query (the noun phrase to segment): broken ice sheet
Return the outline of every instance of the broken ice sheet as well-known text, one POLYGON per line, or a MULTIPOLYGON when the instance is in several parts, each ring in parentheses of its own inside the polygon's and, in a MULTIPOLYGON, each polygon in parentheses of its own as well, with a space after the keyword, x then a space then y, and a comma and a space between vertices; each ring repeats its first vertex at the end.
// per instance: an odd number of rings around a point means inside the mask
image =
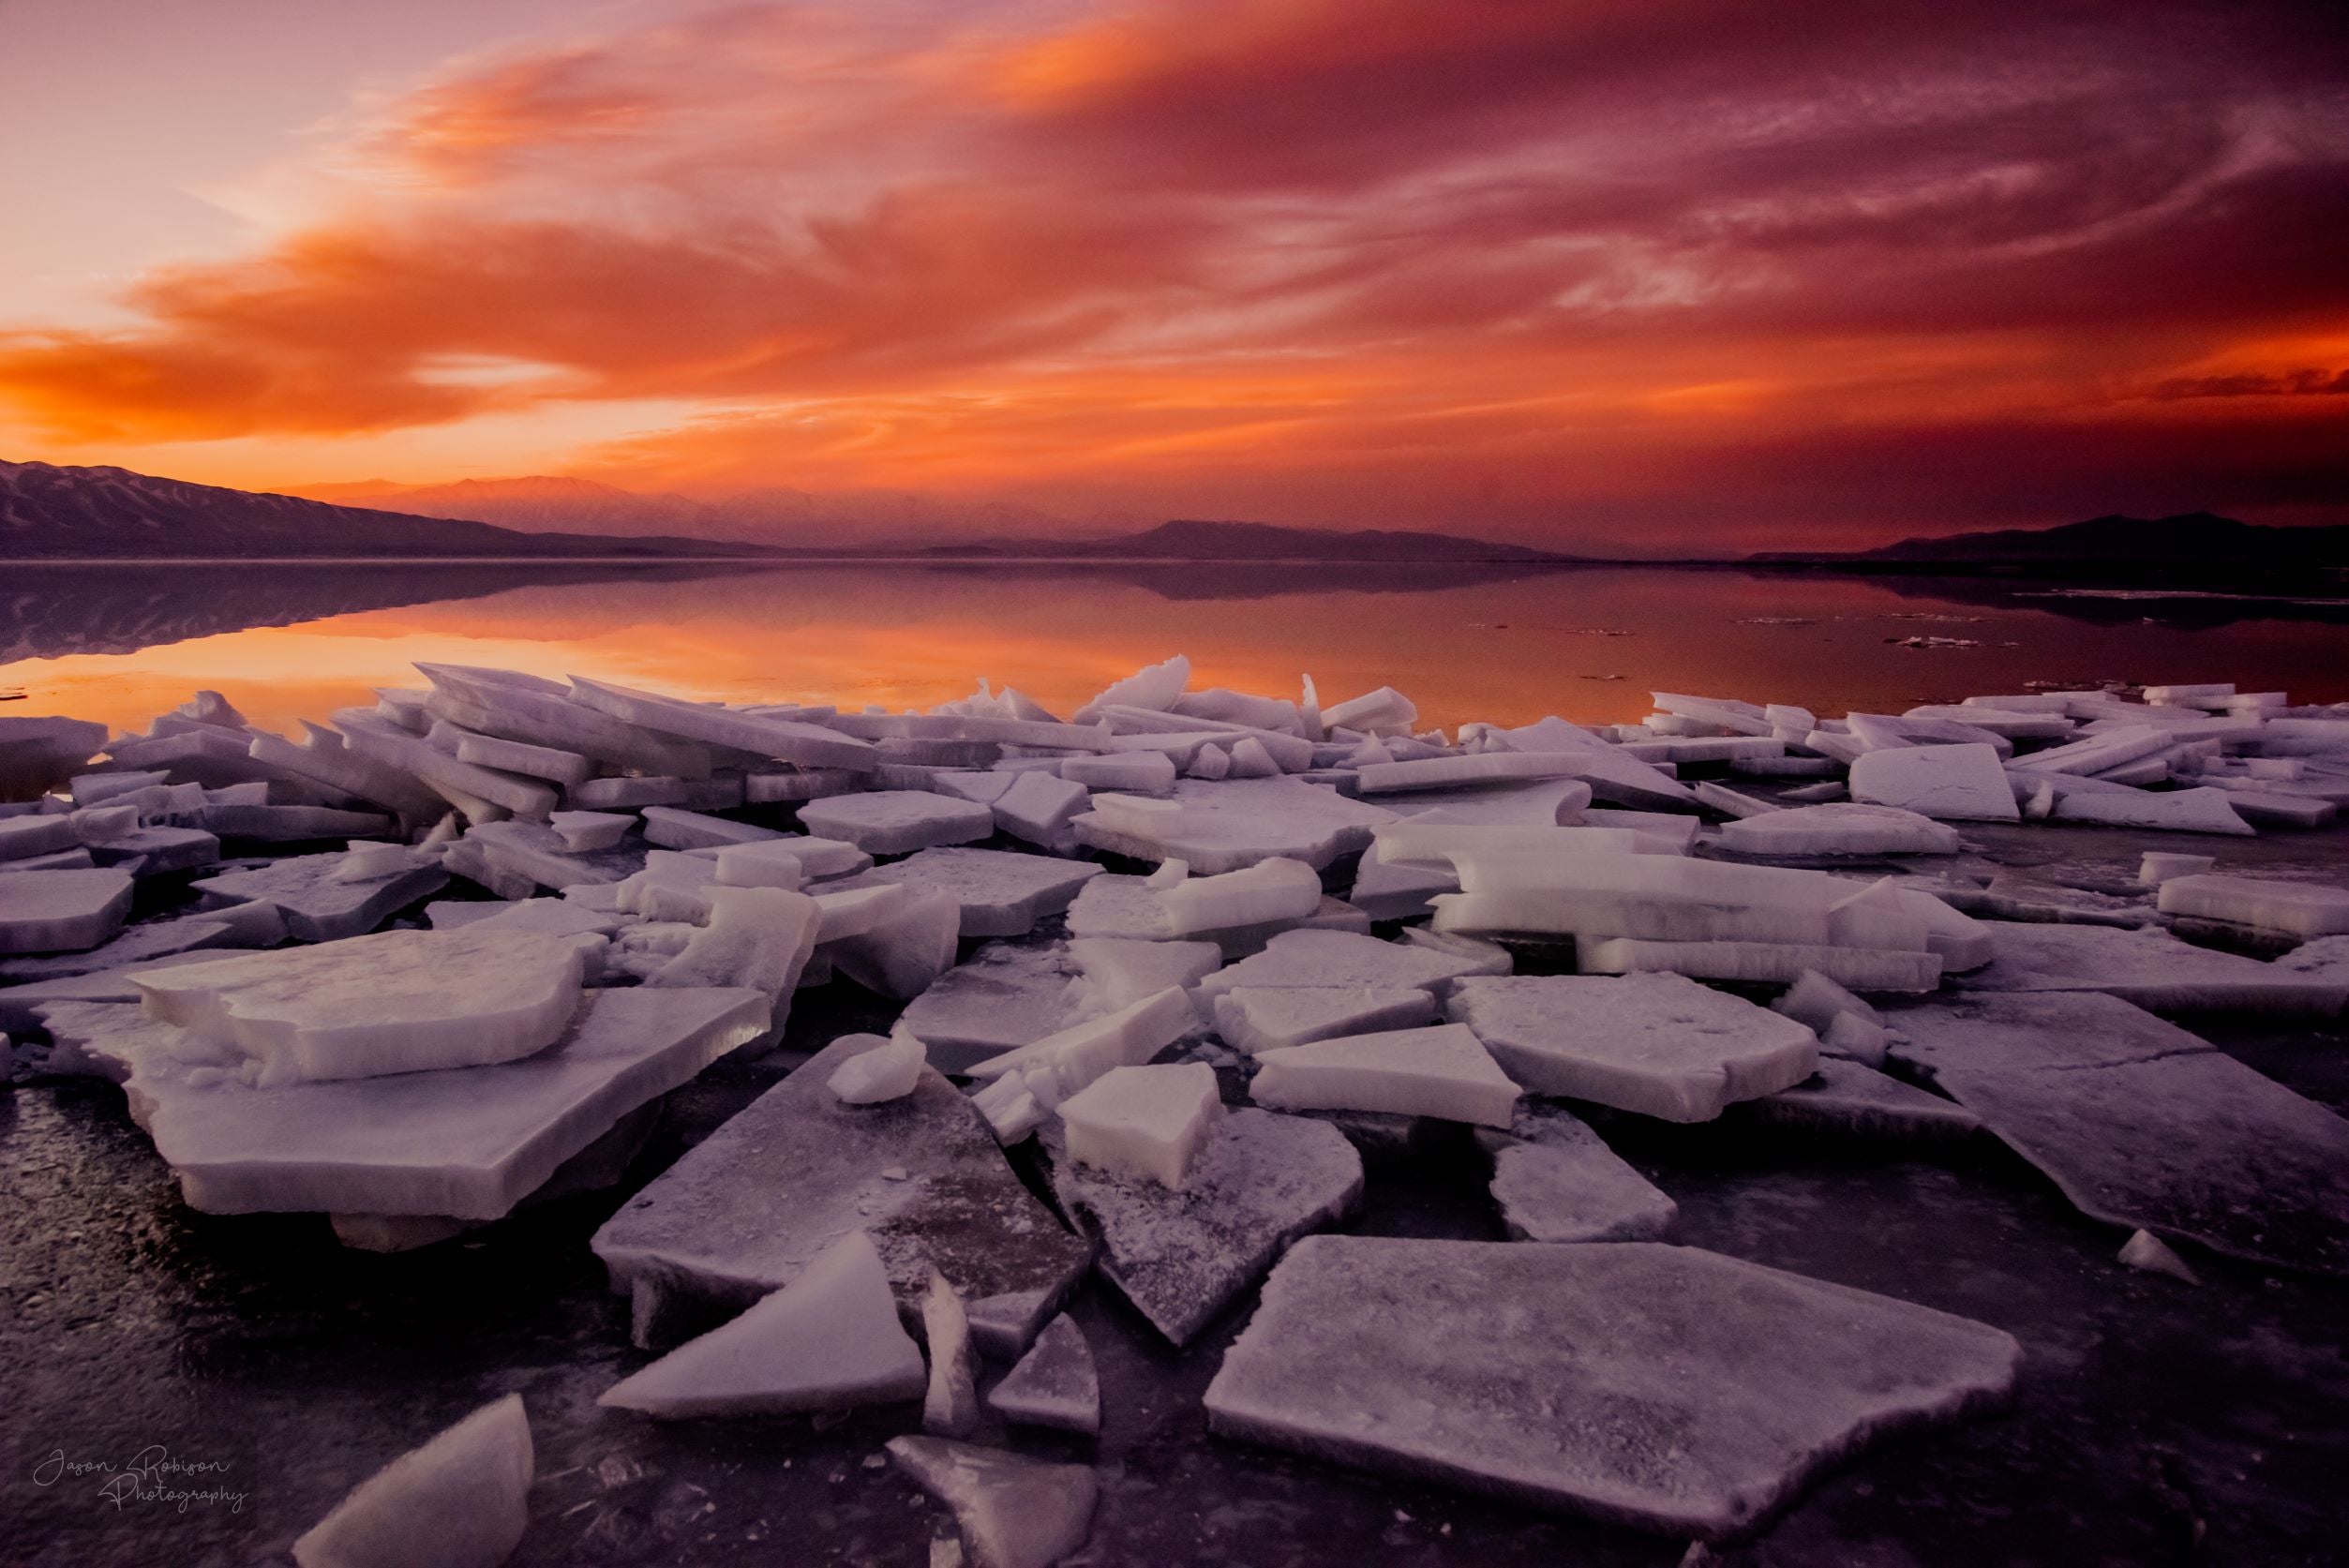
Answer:
POLYGON ((2132 929, 2075 924, 2009 923, 1997 933, 1996 959, 1987 966, 1953 981, 1959 992, 2101 992, 2157 1012, 2235 1012, 2335 1017, 2349 1004, 2349 973, 2329 978, 2297 973, 2281 965, 2192 946, 2157 929, 2132 929))
POLYGON ((1360 1201, 1363 1180, 1361 1158, 1341 1132, 1323 1121, 1242 1108, 1220 1118, 1180 1192, 1147 1178, 1119 1177, 1069 1160, 1055 1124, 1045 1126, 1039 1137, 1051 1159, 1052 1191, 1065 1213, 1102 1238, 1101 1272, 1157 1329, 1176 1346, 1188 1344, 1258 1279, 1294 1238, 1350 1216, 1360 1201))
POLYGON ((1620 977, 1500 977, 1465 978, 1455 987, 1447 1015, 1473 1029, 1504 1069, 1530 1092, 1576 1098, 1677 1122, 1707 1121, 1718 1116, 1727 1104, 1790 1087, 1810 1076, 1818 1065, 1818 1038, 1802 1023, 1673 974, 1620 977))
POLYGON ((1668 1237, 1677 1221, 1677 1204, 1608 1148, 1596 1132, 1563 1108, 1536 1103, 1522 1105, 1505 1133, 1478 1133, 1478 1142, 1493 1151, 1494 1169, 1489 1188, 1511 1237, 1522 1240, 1559 1243, 1653 1240, 1668 1237))
POLYGON ((2349 1275, 2349 1122, 2222 1053, 2192 1034, 2113 997, 2087 992, 1978 995, 1910 1008, 1892 1020, 1902 1036, 1892 1053, 1979 1115, 1991 1131, 2054 1180, 2077 1207, 2093 1217, 2193 1241, 2226 1255, 2314 1272, 2349 1275))
POLYGON ((1330 789, 1286 777, 1206 782, 1185 780, 1175 784, 1171 803, 1179 810, 1131 816, 1113 813, 1098 799, 1091 811, 1074 817, 1070 827, 1082 843, 1145 860, 1183 859, 1196 875, 1220 874, 1277 857, 1296 859, 1321 871, 1342 856, 1368 847, 1374 828, 1398 819, 1396 814, 1381 806, 1348 799, 1330 789))
POLYGON ((1098 1436, 1101 1426, 1100 1390, 1093 1356, 1081 1329, 1064 1313, 1046 1325, 1024 1357, 986 1396, 987 1405, 1009 1422, 1098 1436))
POLYGON ((423 867, 376 882, 356 884, 333 880, 345 856, 334 853, 283 859, 255 869, 226 873, 193 883, 195 889, 223 903, 268 902, 282 910, 289 933, 304 942, 328 942, 370 932, 395 913, 441 890, 449 881, 448 873, 438 867, 423 867))
POLYGON ((959 933, 962 937, 1017 936, 1027 933, 1047 917, 1066 910, 1087 881, 1102 872, 1100 865, 1037 855, 960 847, 931 848, 864 874, 864 880, 892 881, 916 893, 942 893, 953 899, 959 910, 959 933))
POLYGON ((1068 946, 1057 943, 995 941, 978 947, 968 961, 939 977, 905 1008, 899 1021, 927 1045, 931 1066, 957 1076, 978 1063, 1048 1037, 1072 1021, 1068 992, 1075 974, 1068 946))
POLYGON ((112 869, 16 871, 0 877, 0 955, 87 950, 109 941, 120 933, 131 903, 134 883, 127 872, 112 869))
POLYGON ((184 1028, 229 1062, 247 1058, 247 1080, 260 1086, 486 1065, 529 1056, 554 1042, 570 1023, 604 940, 591 935, 565 936, 477 926, 452 932, 390 932, 332 943, 240 955, 154 972, 137 978, 149 1015, 184 1028))
POLYGON ((1249 1093, 1259 1103, 1279 1109, 1354 1111, 1431 1117, 1507 1127, 1515 1112, 1519 1091, 1472 1031, 1458 1023, 1327 1039, 1260 1053, 1249 1093))
POLYGON ((435 1568, 495 1568, 516 1549, 529 1525, 528 1495, 536 1471, 532 1438, 520 1395, 509 1395, 482 1408, 366 1480, 291 1548, 298 1568, 382 1568, 386 1565, 428 1564, 435 1568))
POLYGON ((64 1003, 41 1009, 53 1037, 108 1063, 124 1084, 131 1112, 178 1177, 187 1204, 208 1213, 299 1212, 498 1218, 630 1112, 688 1081, 714 1060, 766 1032, 769 999, 753 991, 633 991, 594 992, 555 1047, 522 1060, 484 1067, 255 1088, 181 1054, 183 1032, 121 1004, 64 1003))
POLYGON ((800 809, 800 820, 811 834, 845 842, 873 856, 902 855, 928 848, 969 843, 990 837, 995 830, 995 814, 985 805, 922 791, 887 790, 832 797, 810 802, 800 809))
POLYGON ((1728 822, 1720 830, 1720 846, 1730 853, 1770 857, 1802 857, 1875 854, 1954 853, 1962 846, 1957 831, 1919 814, 1886 805, 1832 804, 1801 807, 1728 822))
POLYGON ((927 1382, 920 1351, 903 1326, 884 1265, 870 1238, 860 1231, 847 1233, 815 1259, 794 1281, 709 1333, 678 1348, 606 1391, 597 1403, 666 1418, 826 1411, 919 1399, 927 1382))
POLYGON ((1266 1285, 1256 1312, 1204 1396, 1211 1431, 1307 1455, 1683 1536, 1714 1539, 1757 1527, 1829 1467, 1896 1431, 1958 1418, 2004 1402, 2020 1369, 2021 1346, 1999 1330, 1931 1309, 1691 1248, 1645 1243, 1558 1245, 1323 1236, 1298 1241, 1266 1285))
POLYGON ((1787 1127, 1809 1134, 1858 1140, 1915 1142, 1962 1140, 1981 1130, 1982 1119, 1964 1106, 1896 1080, 1857 1061, 1821 1055, 1816 1074, 1790 1088, 1732 1106, 1729 1113, 1740 1120, 1787 1127))
POLYGON ((994 1354, 1016 1353, 1085 1268, 1091 1248, 1068 1232, 1021 1185, 977 1111, 941 1075, 926 1068, 911 1094, 874 1106, 845 1106, 828 1087, 829 1078, 859 1047, 850 1039, 830 1045, 730 1120, 629 1202, 597 1233, 591 1246, 610 1270, 615 1289, 634 1294, 637 1342, 671 1336, 663 1320, 682 1302, 738 1307, 791 1281, 826 1247, 853 1230, 871 1233, 903 1302, 916 1300, 935 1266, 968 1302, 974 1337, 994 1354))

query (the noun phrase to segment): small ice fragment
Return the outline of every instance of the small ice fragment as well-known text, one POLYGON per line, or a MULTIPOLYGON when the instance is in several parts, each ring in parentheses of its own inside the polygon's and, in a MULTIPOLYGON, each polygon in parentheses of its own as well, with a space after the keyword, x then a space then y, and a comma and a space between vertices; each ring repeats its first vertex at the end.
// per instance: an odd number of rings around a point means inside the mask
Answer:
POLYGON ((2200 1285, 2199 1277, 2176 1251, 2147 1231, 2140 1229, 2133 1232, 2119 1250, 2117 1258, 2124 1265, 2143 1271, 2164 1274, 2192 1285, 2200 1285))
POLYGON ((565 850, 576 853, 590 852, 612 847, 618 844, 636 820, 634 816, 620 814, 586 811, 556 811, 549 814, 548 823, 561 840, 565 850))
POLYGON ((877 1104, 892 1100, 912 1092, 927 1061, 922 1042, 901 1025, 886 1038, 862 1034, 848 1038, 873 1042, 835 1068, 827 1084, 844 1103, 855 1105, 877 1104))
POLYGON ((372 1475, 293 1545, 292 1555, 301 1568, 495 1568, 516 1550, 528 1525, 528 1495, 535 1471, 531 1430, 520 1395, 509 1395, 481 1409, 372 1475))
POLYGON ((931 1360, 922 1413, 924 1430, 945 1437, 965 1437, 977 1426, 980 1414, 974 1379, 967 1317, 961 1298, 944 1276, 933 1268, 920 1308, 931 1360))
POLYGON ((1467 1026, 1454 1023, 1329 1039, 1261 1053, 1250 1093, 1260 1104, 1279 1109, 1350 1110, 1428 1116, 1507 1127, 1520 1092, 1467 1026))
POLYGON ((1026 1354, 986 1396, 988 1406, 1010 1422, 1098 1436, 1100 1429, 1100 1392, 1093 1356, 1082 1332, 1065 1313, 1046 1324, 1026 1354))
POLYGON ((1309 917, 1318 908, 1323 895, 1319 874, 1304 862, 1274 857, 1244 869, 1216 875, 1187 878, 1158 894, 1171 935, 1181 936, 1202 932, 1309 917))

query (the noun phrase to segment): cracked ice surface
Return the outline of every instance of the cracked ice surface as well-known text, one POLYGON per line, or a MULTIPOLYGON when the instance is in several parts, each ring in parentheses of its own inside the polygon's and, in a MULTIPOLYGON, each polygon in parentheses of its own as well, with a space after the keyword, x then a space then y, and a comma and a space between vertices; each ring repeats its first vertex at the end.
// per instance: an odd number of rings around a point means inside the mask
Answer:
POLYGON ((1052 1161, 1053 1190, 1063 1210, 1102 1237, 1101 1273, 1174 1345, 1186 1345, 1254 1284, 1294 1239, 1352 1214, 1363 1191, 1361 1157, 1340 1131, 1322 1121, 1243 1108, 1223 1116, 1200 1154, 1183 1190, 1173 1190, 1147 1177, 1124 1177, 1090 1169, 1067 1158, 1054 1126, 1040 1135, 1052 1161))
POLYGON ((983 1346, 1000 1351, 1023 1346, 1089 1262, 1089 1247, 1067 1232, 1018 1181, 979 1112, 939 1074, 926 1068, 911 1094, 872 1106, 845 1106, 826 1085, 832 1072, 860 1048, 852 1038, 836 1042, 756 1100, 632 1199, 597 1233, 592 1244, 619 1290, 635 1294, 637 1341, 650 1343, 679 1297, 738 1307, 789 1283, 824 1249, 853 1230, 871 1233, 903 1303, 917 1300, 935 1266, 970 1305, 973 1331, 983 1346), (1024 1298, 991 1313, 992 1299, 1024 1298))
POLYGON ((2011 1393, 2022 1348, 1998 1329, 1917 1306, 1690 1248, 1644 1243, 1558 1245, 1326 1236, 1302 1239, 1281 1262, 1204 1397, 1212 1431, 1413 1479, 1425 1479, 1650 1530, 1713 1540, 1762 1523, 1820 1472, 1893 1432, 1992 1409, 2011 1393))
POLYGON ((2219 1052, 2196 1037, 2113 997, 2087 992, 1977 996, 1911 1008, 1893 1019, 1904 1038, 1893 1052, 1980 1117, 1991 1131, 2048 1175, 2083 1212, 2100 1219, 2194 1241, 2230 1256, 2335 1275, 2349 1274, 2349 1122, 2219 1052))

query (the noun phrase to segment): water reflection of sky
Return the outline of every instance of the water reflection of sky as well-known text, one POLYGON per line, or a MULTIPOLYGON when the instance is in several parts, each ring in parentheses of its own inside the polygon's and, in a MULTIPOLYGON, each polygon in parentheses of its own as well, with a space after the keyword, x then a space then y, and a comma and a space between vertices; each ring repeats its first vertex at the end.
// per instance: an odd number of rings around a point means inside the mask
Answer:
POLYGON ((2025 679, 2231 680, 2314 701, 2349 697, 2349 635, 2337 621, 2261 616, 2200 628, 2106 604, 2098 625, 2062 601, 1899 580, 1648 569, 1580 571, 1481 580, 1275 562, 1250 566, 1108 572, 822 566, 500 579, 396 569, 241 568, 142 576, 127 568, 22 573, 0 598, 0 648, 40 655, 0 665, 0 685, 27 691, 0 712, 69 712, 133 726, 201 686, 221 690, 257 721, 277 728, 370 697, 375 685, 414 683, 414 660, 499 665, 557 677, 574 673, 719 699, 806 698, 901 708, 966 694, 982 676, 1067 711, 1116 675, 1178 651, 1193 657, 1197 683, 1292 695, 1309 672, 1330 701, 1389 682, 1413 695, 1430 721, 1637 718, 1652 687, 1876 710, 2018 688, 2025 679), (1908 637, 1949 639, 1949 646, 1904 648, 1908 637))

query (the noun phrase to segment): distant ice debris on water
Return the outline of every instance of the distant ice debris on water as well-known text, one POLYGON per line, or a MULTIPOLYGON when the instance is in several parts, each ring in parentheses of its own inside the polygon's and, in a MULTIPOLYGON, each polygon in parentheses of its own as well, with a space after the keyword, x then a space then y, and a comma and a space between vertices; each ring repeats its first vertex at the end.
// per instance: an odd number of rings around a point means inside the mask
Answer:
MULTIPOLYGON (((2349 892, 2288 865, 2288 835, 2330 824, 2349 796, 2349 712, 2220 682, 2050 682, 1881 713, 1663 690, 1638 724, 1431 723, 1410 694, 1382 683, 1335 700, 1198 688, 1182 655, 1113 680, 1066 722, 1008 687, 908 714, 805 701, 745 705, 443 664, 292 742, 207 693, 129 736, 67 718, 0 718, 0 1058, 16 1075, 110 1078, 197 1211, 321 1215, 313 1234, 379 1250, 503 1244, 503 1217, 558 1194, 621 1187, 592 1244, 651 1359, 603 1399, 662 1420, 873 1407, 894 1464, 955 1515, 963 1561, 1042 1566, 1085 1546, 1095 1473, 994 1447, 1004 1421, 1089 1436, 1121 1419, 1063 1302, 1097 1271, 1140 1316, 1085 1320, 1177 1358, 1271 1279, 1205 1394, 1214 1433, 1686 1537, 1749 1530, 1830 1464, 1895 1430, 1963 1417, 2007 1396, 2020 1351, 1984 1324, 1654 1239, 1676 1223, 1674 1201, 1607 1146, 1618 1130, 1678 1123, 1677 1138, 1806 1138, 1883 1152, 1996 1136, 2097 1217, 2136 1230, 2119 1261, 2191 1278, 2168 1240, 2282 1269, 2349 1276, 2349 1121, 2153 1015, 2338 1017, 2349 999, 2349 892), (1459 1150, 1486 1159, 1489 1217, 1472 1238, 1324 1237, 1360 1205, 1366 1177, 1457 1185, 1459 1150), (756 1098, 652 1176, 637 1163, 667 1097, 722 1060, 756 1098), (2129 866, 2090 885, 2062 859, 2087 834, 2106 835, 2129 866), (982 1396, 979 1356, 1017 1366, 982 1396)), ((528 1529, 530 1425, 513 1397, 486 1407, 366 1481, 293 1548, 304 1568, 400 1561, 489 1568, 528 1529)), ((1897 646, 1965 650, 1973 638, 1919 632, 1897 646)))

